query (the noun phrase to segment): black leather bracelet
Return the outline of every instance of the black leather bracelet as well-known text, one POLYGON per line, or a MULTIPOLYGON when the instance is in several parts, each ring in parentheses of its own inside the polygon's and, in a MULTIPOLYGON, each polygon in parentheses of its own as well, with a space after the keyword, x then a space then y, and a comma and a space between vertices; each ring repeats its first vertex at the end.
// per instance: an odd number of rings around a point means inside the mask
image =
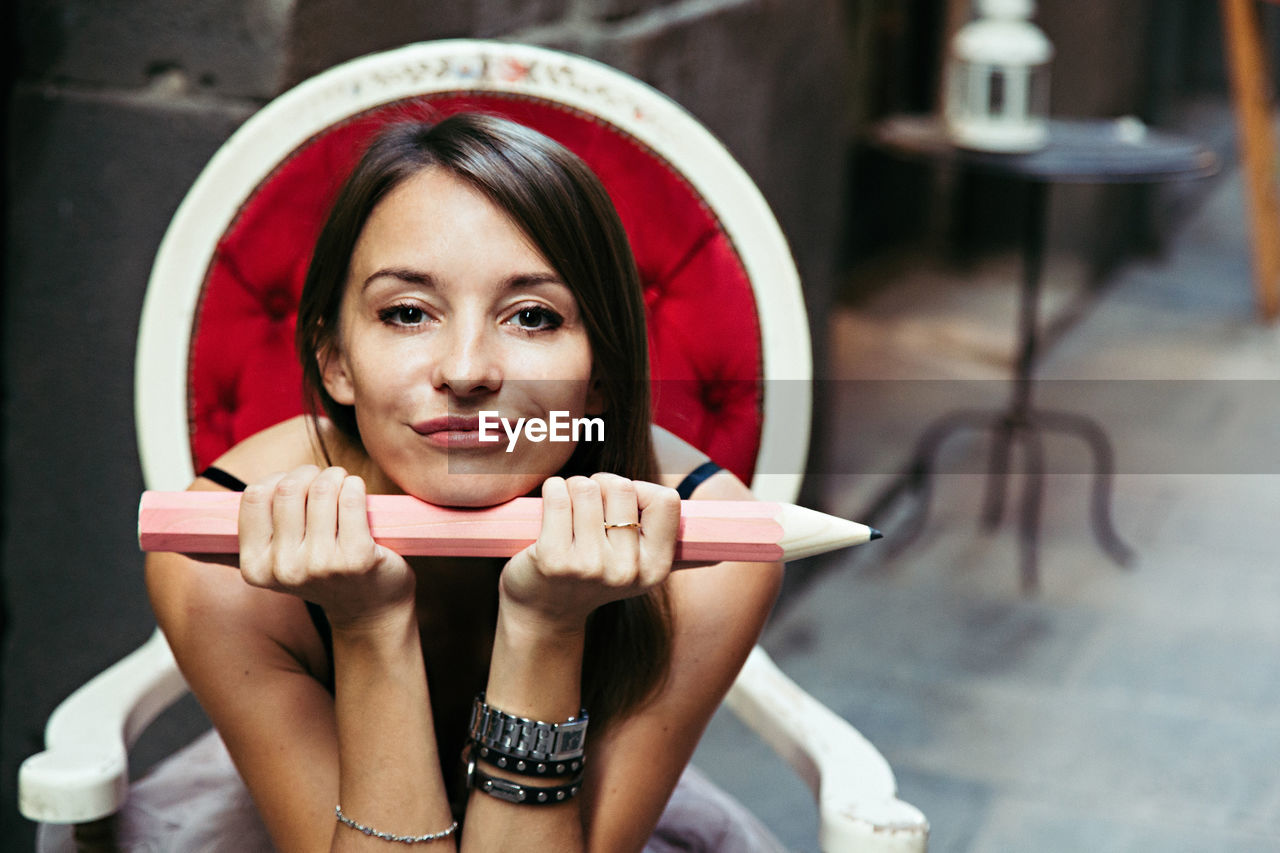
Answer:
POLYGON ((581 772, 566 784, 555 786, 529 786, 491 775, 477 767, 474 752, 467 755, 467 768, 466 779, 468 788, 473 788, 493 797, 513 804, 530 805, 549 805, 570 800, 579 793, 583 777, 581 772))
POLYGON ((472 740, 473 755, 501 769, 522 775, 536 777, 578 775, 585 765, 585 756, 581 754, 569 759, 558 761, 539 761, 512 753, 472 740))

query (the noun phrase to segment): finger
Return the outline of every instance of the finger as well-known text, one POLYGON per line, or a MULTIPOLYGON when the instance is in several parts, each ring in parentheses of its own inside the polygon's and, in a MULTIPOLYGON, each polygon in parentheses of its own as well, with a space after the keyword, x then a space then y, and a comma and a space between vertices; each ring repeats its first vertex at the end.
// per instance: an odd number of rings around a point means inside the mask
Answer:
POLYGON ((331 547, 335 544, 338 536, 338 498, 346 473, 342 468, 330 467, 319 473, 310 483, 305 495, 305 539, 311 549, 331 547))
POLYGON ((575 548, 601 548, 605 545, 604 528, 603 501, 599 484, 593 480, 578 475, 566 481, 572 505, 572 519, 573 541, 575 548))
POLYGON ((260 482, 247 486, 241 497, 238 519, 238 526, 241 570, 246 580, 252 584, 261 585, 269 579, 264 576, 273 537, 272 508, 274 494, 278 484, 284 477, 285 473, 279 473, 260 482))
MULTIPOLYGON (((600 486, 603 500, 603 516, 605 524, 618 525, 634 525, 640 521, 635 482, 623 477, 609 473, 598 473, 589 478, 600 486)), ((636 527, 610 527, 609 532, 623 532, 635 535, 636 527)))
POLYGON ((337 500, 337 530, 338 546, 344 553, 354 554, 368 551, 372 538, 368 520, 367 493, 365 484, 361 476, 347 475, 342 480, 337 500))
POLYGON ((309 465, 291 471, 276 485, 271 507, 272 535, 272 550, 276 555, 289 554, 300 546, 306 531, 305 505, 309 485, 319 473, 319 468, 309 465))
POLYGON ((648 482, 636 481, 634 485, 642 527, 640 562, 648 584, 657 583, 668 573, 673 564, 681 517, 681 502, 679 494, 673 489, 648 482))
POLYGON ((573 519, 572 504, 566 480, 556 475, 545 480, 542 488, 543 508, 538 544, 545 553, 555 552, 564 553, 571 547, 573 536, 573 519))
POLYGON ((607 525, 639 525, 640 519, 635 484, 629 479, 609 473, 598 473, 591 478, 601 487, 605 533, 615 559, 613 563, 614 567, 633 569, 637 561, 641 530, 637 527, 612 527, 607 525))

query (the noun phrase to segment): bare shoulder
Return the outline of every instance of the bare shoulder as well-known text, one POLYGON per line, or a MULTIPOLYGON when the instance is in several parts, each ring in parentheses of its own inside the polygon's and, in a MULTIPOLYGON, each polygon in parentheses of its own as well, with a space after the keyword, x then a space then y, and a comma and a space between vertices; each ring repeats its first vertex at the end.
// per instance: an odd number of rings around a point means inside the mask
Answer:
POLYGON ((334 445, 336 430, 325 420, 316 420, 307 415, 298 415, 250 436, 219 457, 213 464, 249 484, 281 471, 288 471, 304 465, 326 465, 325 448, 334 445))
MULTIPOLYGON (((692 471, 709 460, 708 456, 686 441, 660 426, 652 425, 653 442, 660 472, 659 480, 662 485, 674 488, 692 471)), ((722 500, 753 500, 754 496, 746 485, 730 472, 722 469, 701 483, 692 494, 692 499, 722 500)))
POLYGON ((708 460, 707 455, 686 441, 662 427, 655 424, 651 427, 653 444, 658 466, 660 484, 674 488, 685 475, 708 460))

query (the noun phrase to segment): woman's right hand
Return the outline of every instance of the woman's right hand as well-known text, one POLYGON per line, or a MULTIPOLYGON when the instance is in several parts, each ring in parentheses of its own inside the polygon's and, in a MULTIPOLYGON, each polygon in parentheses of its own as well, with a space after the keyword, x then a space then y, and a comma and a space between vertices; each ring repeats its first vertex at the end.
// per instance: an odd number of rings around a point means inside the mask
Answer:
POLYGON ((239 518, 240 569, 245 581, 254 586, 290 593, 321 606, 335 630, 373 625, 384 616, 414 604, 415 575, 402 556, 373 541, 368 524, 366 489, 363 480, 336 466, 322 470, 310 464, 249 486, 242 495, 239 518))

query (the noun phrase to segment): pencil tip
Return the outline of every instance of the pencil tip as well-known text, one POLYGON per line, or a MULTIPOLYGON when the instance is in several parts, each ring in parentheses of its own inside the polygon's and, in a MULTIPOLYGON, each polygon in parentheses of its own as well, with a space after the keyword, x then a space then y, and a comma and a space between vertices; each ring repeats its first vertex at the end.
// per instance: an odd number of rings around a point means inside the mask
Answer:
POLYGON ((882 532, 874 528, 870 528, 869 541, 879 540, 883 538, 882 532))
POLYGON ((782 561, 788 561, 864 543, 878 537, 878 532, 867 526, 855 522, 791 504, 781 504, 777 519, 781 527, 781 538, 777 541, 783 551, 782 561))

